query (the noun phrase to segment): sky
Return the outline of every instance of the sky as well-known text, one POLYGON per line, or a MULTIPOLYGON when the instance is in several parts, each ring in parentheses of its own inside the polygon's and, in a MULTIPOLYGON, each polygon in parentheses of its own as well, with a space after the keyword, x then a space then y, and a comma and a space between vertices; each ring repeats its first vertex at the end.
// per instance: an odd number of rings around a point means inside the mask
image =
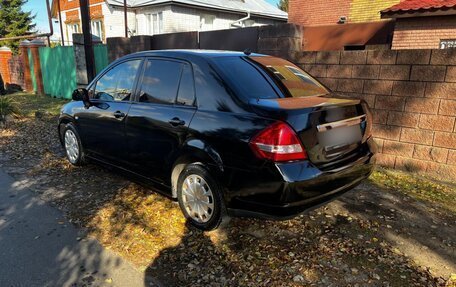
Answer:
MULTIPOLYGON (((25 11, 31 11, 36 17, 33 22, 36 23, 36 28, 40 33, 44 33, 49 32, 49 27, 46 8, 46 0, 28 0, 23 9, 25 11)), ((59 23, 53 23, 54 29, 54 35, 58 35, 59 31, 59 23)), ((274 5, 278 4, 279 0, 264 0, 274 5)), ((49 0, 50 4, 53 1, 49 0)))

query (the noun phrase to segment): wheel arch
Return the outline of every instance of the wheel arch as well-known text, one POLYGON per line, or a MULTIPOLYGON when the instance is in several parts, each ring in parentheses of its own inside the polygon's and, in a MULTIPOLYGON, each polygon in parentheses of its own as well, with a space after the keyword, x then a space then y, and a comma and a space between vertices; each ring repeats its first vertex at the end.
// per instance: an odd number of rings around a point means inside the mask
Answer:
POLYGON ((65 126, 69 123, 74 123, 73 118, 72 118, 69 116, 62 116, 59 120, 57 128, 57 130, 60 142, 62 145, 63 147, 63 133, 65 126))
POLYGON ((209 168, 209 171, 217 180, 224 171, 223 164, 222 160, 218 152, 215 151, 211 146, 200 140, 193 139, 186 142, 185 143, 182 149, 182 151, 173 165, 171 176, 171 181, 172 197, 177 199, 177 184, 179 177, 181 173, 188 164, 199 164, 205 166, 212 167, 214 168, 209 168))

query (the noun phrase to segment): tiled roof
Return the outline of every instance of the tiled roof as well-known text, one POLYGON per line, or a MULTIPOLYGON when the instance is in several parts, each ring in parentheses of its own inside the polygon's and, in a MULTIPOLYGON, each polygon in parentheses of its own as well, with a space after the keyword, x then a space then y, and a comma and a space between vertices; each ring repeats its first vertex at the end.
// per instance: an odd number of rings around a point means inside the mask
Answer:
MULTIPOLYGON (((288 14, 275 6, 263 0, 127 0, 127 5, 130 7, 138 7, 168 3, 182 4, 192 6, 197 6, 206 8, 240 12, 245 13, 249 12, 255 15, 259 15, 268 17, 284 19, 285 21, 288 17, 288 14)), ((108 4, 123 6, 123 0, 107 0, 108 4)))
POLYGON ((386 9, 381 11, 382 14, 386 14, 406 12, 410 13, 411 12, 426 11, 435 10, 439 10, 456 9, 456 0, 405 0, 401 2, 386 9))

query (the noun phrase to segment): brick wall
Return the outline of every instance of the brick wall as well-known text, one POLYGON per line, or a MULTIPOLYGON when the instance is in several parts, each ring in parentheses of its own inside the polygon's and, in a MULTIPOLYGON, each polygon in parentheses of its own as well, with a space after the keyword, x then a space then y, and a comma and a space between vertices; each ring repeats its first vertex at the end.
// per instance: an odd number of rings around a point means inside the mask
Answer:
MULTIPOLYGON (((62 11, 79 8, 79 1, 71 0, 58 0, 60 1, 60 5, 61 11, 62 11)), ((104 2, 104 0, 89 0, 89 5, 91 5, 104 2)), ((57 15, 53 15, 54 17, 57 15)))
POLYGON ((12 56, 12 54, 11 50, 5 47, 1 47, 3 48, 0 48, 0 74, 2 77, 4 83, 11 83, 10 73, 8 63, 12 56))
POLYGON ((451 178, 456 178, 456 128, 455 124, 456 110, 456 49, 454 50, 354 51, 315 52, 301 52, 296 54, 294 60, 310 73, 316 77, 333 90, 342 93, 348 97, 364 99, 372 108, 374 119, 373 134, 379 146, 379 163, 384 166, 413 171, 421 171, 438 174, 451 178))
POLYGON ((436 17, 425 17, 397 19, 393 38, 392 49, 439 49, 440 39, 456 39, 456 16, 438 16, 436 17))
POLYGON ((324 1, 318 0, 289 0, 289 23, 299 24, 304 26, 311 25, 326 25, 337 24, 341 15, 349 17, 351 0, 328 0, 324 1))
POLYGON ((330 25, 334 25, 338 23, 340 17, 345 15, 348 19, 348 23, 354 23, 376 21, 381 21, 380 11, 398 3, 402 0, 328 0, 324 1, 318 0, 289 0, 289 23, 292 23, 305 26, 330 25))
POLYGON ((353 0, 350 7, 349 22, 358 22, 379 21, 380 19, 380 11, 390 7, 402 1, 399 0, 353 0))

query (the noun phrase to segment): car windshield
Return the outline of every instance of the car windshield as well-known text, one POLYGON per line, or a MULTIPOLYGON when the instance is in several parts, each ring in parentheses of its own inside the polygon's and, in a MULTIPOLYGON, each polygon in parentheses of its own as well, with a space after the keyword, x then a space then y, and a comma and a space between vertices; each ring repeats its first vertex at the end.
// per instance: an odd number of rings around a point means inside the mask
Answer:
POLYGON ((307 73, 295 65, 283 59, 269 56, 253 56, 249 57, 229 57, 215 58, 215 62, 230 83, 238 91, 249 98, 258 98, 262 99, 275 98, 279 98, 278 91, 279 89, 285 97, 308 97, 328 94, 329 91, 321 84, 307 73))

